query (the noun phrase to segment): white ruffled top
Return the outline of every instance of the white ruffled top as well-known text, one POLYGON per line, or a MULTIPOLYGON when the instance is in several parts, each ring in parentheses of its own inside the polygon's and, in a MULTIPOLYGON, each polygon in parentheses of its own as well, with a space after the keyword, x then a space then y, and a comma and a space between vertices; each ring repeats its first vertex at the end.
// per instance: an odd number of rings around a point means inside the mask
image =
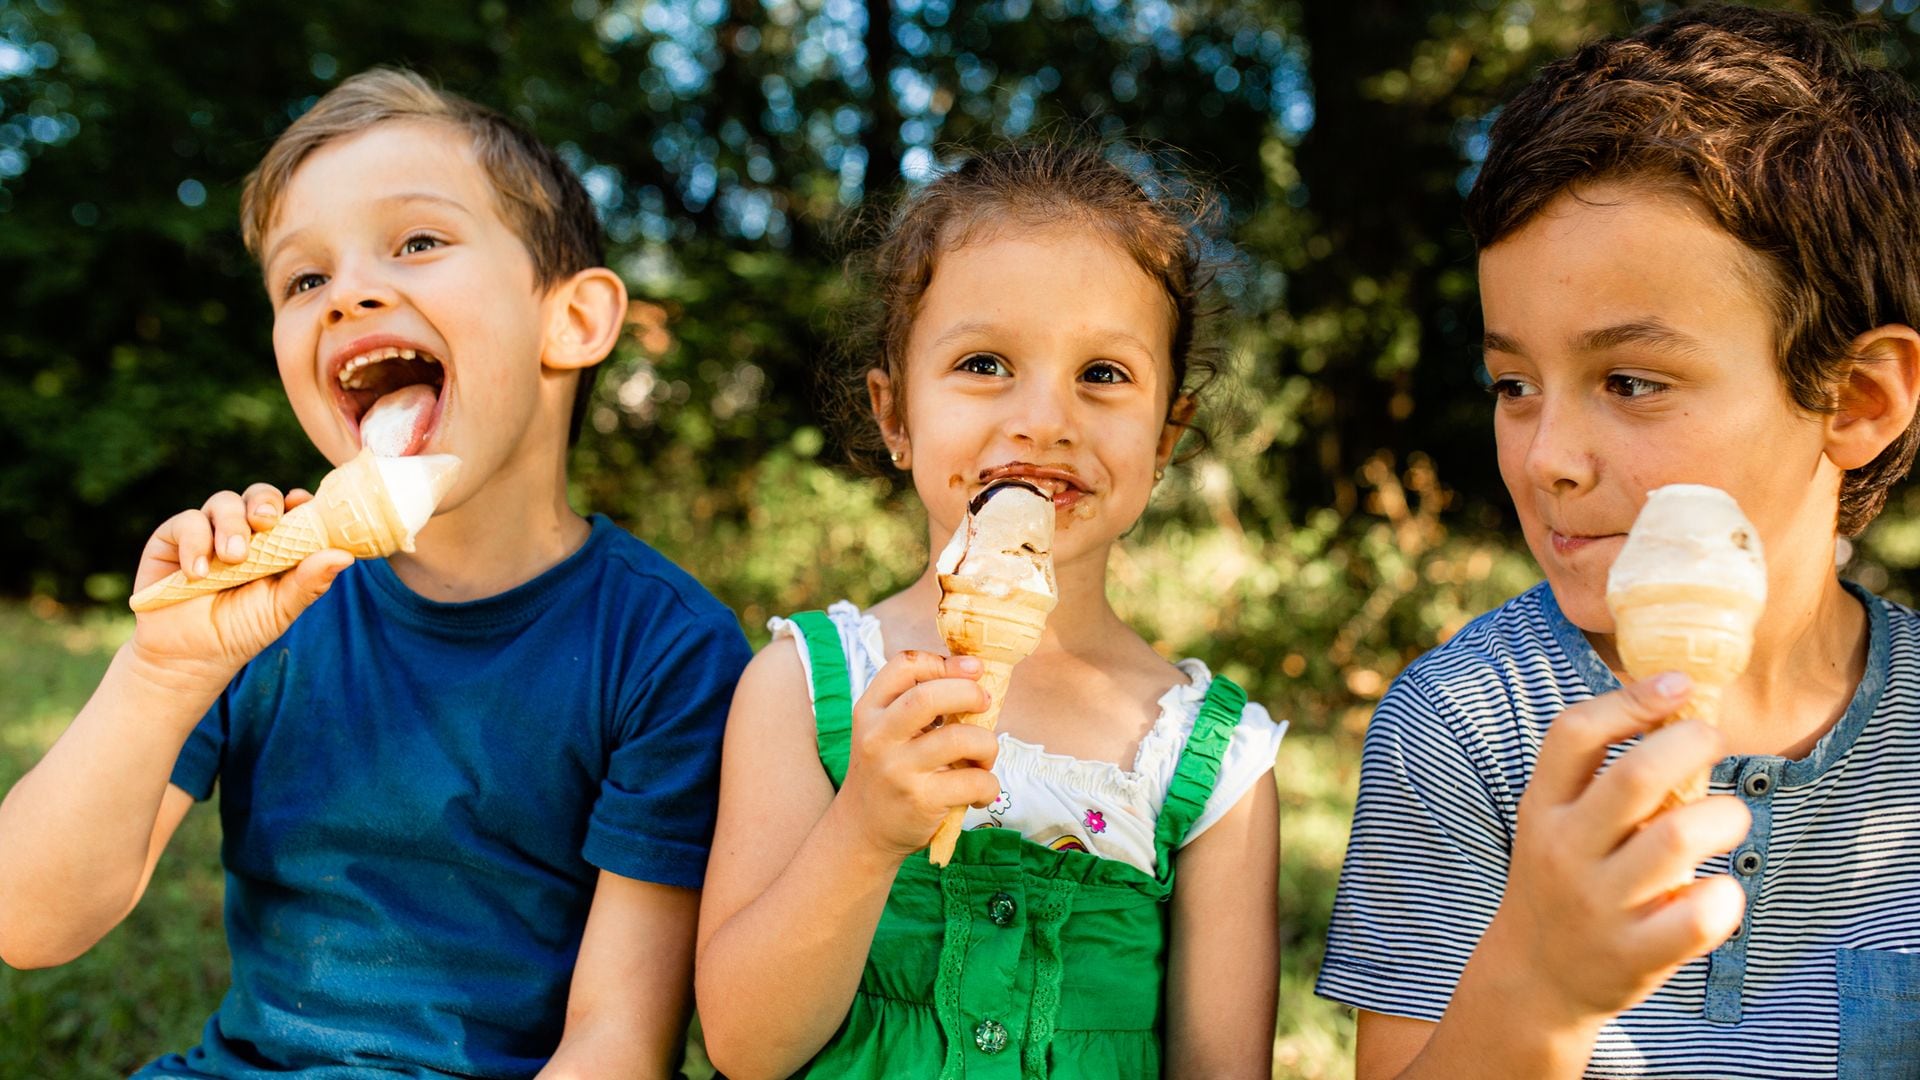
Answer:
MULTIPOLYGON (((999 732, 999 753, 994 770, 1003 788, 999 800, 985 809, 968 808, 964 828, 998 827, 1015 829, 1031 841, 1057 848, 1071 848, 1126 862, 1150 875, 1155 873, 1155 823, 1212 677, 1204 662, 1187 658, 1176 665, 1190 681, 1170 688, 1160 699, 1158 717, 1140 743, 1131 768, 1059 754, 999 732)), ((1275 722, 1264 707, 1249 701, 1229 741, 1211 797, 1182 843, 1189 843, 1227 813, 1272 767, 1287 724, 1275 722)), ((845 600, 829 606, 827 613, 840 635, 853 700, 858 700, 887 658, 879 621, 845 600)), ((811 660, 797 627, 777 616, 768 622, 775 639, 793 637, 812 692, 811 660)))

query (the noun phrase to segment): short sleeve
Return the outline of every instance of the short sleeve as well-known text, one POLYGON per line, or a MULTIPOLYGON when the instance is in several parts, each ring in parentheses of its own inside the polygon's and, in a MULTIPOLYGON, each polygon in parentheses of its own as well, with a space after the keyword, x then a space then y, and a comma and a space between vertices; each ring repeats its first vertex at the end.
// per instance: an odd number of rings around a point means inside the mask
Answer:
POLYGON ((199 802, 212 796, 231 727, 237 697, 250 669, 250 665, 231 682, 190 733, 177 758, 169 778, 171 784, 182 789, 199 802))
POLYGON ((1232 810, 1254 785, 1274 767, 1280 745, 1288 724, 1273 720, 1265 708, 1255 703, 1248 703, 1228 743, 1214 787, 1202 812, 1188 831, 1181 845, 1186 846, 1232 810))
POLYGON ((1466 962, 1495 913, 1504 890, 1512 840, 1493 779, 1474 762, 1491 760, 1471 726, 1452 722, 1442 698, 1410 671, 1395 682, 1375 712, 1364 742, 1357 809, 1336 896, 1325 958, 1316 990, 1321 996, 1373 1012, 1437 1022, 1446 1008, 1466 962))
POLYGON ((734 688, 750 655, 746 640, 732 617, 723 611, 691 618, 659 653, 624 699, 629 702, 620 716, 606 774, 592 811, 582 853, 587 862, 623 877, 688 888, 701 886, 714 827, 722 735, 734 688))

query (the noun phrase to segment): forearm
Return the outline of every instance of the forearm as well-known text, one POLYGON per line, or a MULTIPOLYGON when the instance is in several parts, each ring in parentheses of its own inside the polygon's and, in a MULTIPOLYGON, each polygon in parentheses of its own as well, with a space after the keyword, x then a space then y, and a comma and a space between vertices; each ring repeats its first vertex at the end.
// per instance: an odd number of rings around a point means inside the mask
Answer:
POLYGON ((813 1056, 845 1019, 900 860, 880 855, 843 826, 836 799, 771 886, 714 932, 699 962, 697 980, 700 1013, 709 1055, 721 1071, 740 1080, 764 1076, 788 1076, 813 1056))
POLYGON ((1497 916, 1467 965, 1448 1008, 1421 1053, 1398 1075, 1404 1080, 1434 1080, 1469 1075, 1495 1080, 1576 1080, 1583 1075, 1604 1018, 1576 1016, 1556 1005, 1552 994, 1543 992, 1526 978, 1529 970, 1523 958, 1509 959, 1510 951, 1497 916))
POLYGON ((161 671, 141 662, 130 644, 118 650, 94 695, 44 757, 0 802, 0 955, 15 966, 46 966, 76 957, 118 923, 131 906, 145 874, 155 823, 176 757, 195 724, 218 695, 221 684, 212 678, 161 671))

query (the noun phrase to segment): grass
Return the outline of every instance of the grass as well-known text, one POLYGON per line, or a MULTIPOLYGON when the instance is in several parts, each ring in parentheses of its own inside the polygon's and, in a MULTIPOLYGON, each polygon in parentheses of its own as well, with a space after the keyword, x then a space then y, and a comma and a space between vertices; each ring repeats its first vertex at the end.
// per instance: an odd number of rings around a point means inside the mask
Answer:
MULTIPOLYGON (((61 967, 33 972, 0 968, 0 1077, 122 1078, 162 1053, 191 1047, 227 985, 228 960, 222 927, 218 821, 210 806, 190 813, 162 861, 145 898, 129 918, 82 958, 61 967)), ((0 604, 0 684, 11 689, 0 702, 0 786, 8 787, 40 757, 93 689, 112 654, 132 628, 130 620, 102 613, 67 618, 49 609, 0 604)))
MULTIPOLYGON (((161 1054, 191 1048, 227 986, 228 961, 222 925, 218 817, 210 803, 190 812, 136 911, 84 957, 56 969, 22 972, 0 967, 0 1076, 90 1079, 124 1077, 161 1054)), ((1359 749, 1351 732, 1288 735, 1276 770, 1282 806, 1282 988, 1274 1076, 1310 1080, 1351 1075, 1352 1018, 1311 992, 1345 837, 1359 749)), ((11 689, 0 701, 0 788, 7 788, 45 752, 92 690, 110 657, 131 630, 130 620, 108 612, 66 613, 43 601, 31 606, 0 602, 0 685, 11 689)), ((695 1080, 711 1076, 697 1045, 690 1052, 687 1074, 695 1080)))

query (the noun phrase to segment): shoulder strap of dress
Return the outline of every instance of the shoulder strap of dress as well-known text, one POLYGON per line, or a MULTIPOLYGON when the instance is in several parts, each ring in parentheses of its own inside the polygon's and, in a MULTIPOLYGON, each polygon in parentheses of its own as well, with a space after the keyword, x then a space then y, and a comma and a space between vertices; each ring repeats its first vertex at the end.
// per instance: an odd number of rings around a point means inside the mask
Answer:
POLYGON ((1156 825, 1156 868, 1160 877, 1170 877, 1172 864, 1171 853, 1178 848, 1193 825, 1202 814, 1216 782, 1226 750, 1247 702, 1246 692, 1229 678, 1215 675, 1203 699, 1193 729, 1182 752, 1156 825))
POLYGON ((837 790, 843 781, 848 767, 853 704, 846 660, 838 628, 824 612, 815 610, 793 614, 790 620, 799 630, 809 657, 819 757, 837 790))

